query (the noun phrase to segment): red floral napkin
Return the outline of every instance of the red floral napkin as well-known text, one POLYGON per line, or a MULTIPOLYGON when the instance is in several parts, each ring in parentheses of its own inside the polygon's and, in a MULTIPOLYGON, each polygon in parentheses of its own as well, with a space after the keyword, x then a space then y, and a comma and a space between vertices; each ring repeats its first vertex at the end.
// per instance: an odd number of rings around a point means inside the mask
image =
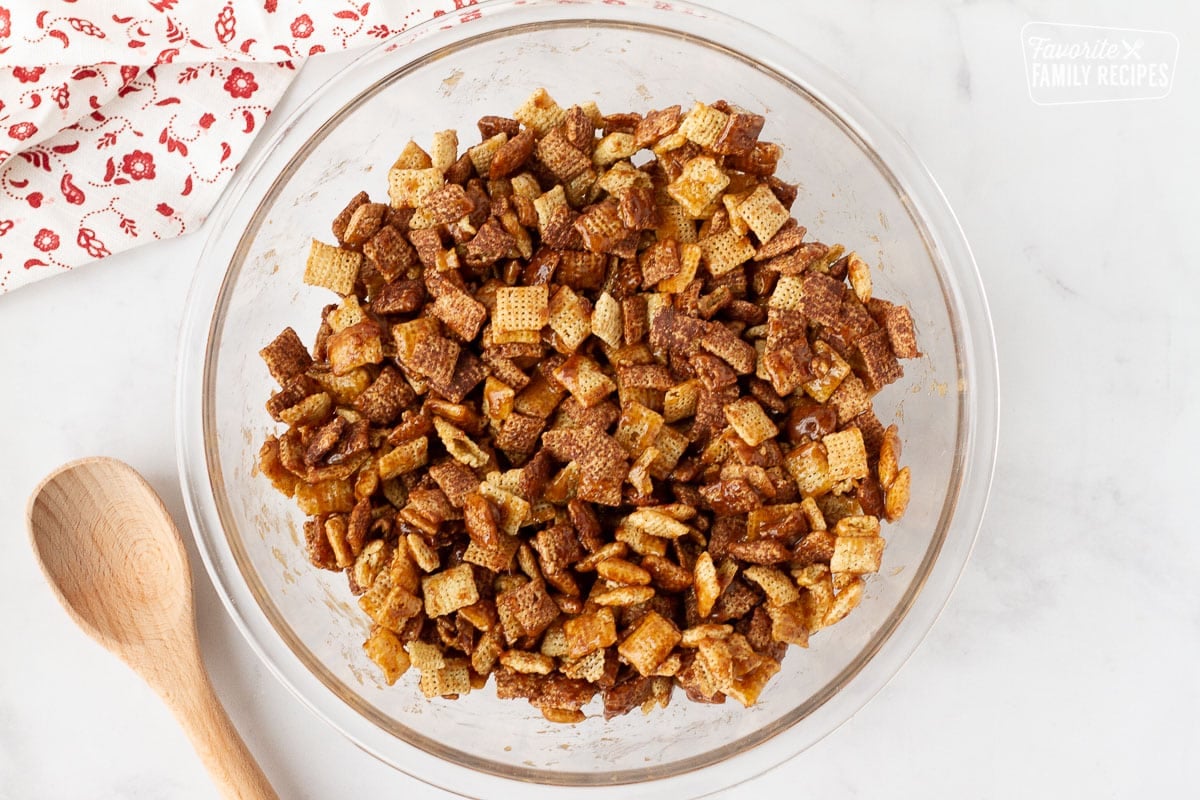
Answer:
POLYGON ((82 3, 71 0, 0 0, 0 243, 0 294, 47 276, 147 242, 180 235, 201 225, 255 136, 305 59, 323 52, 363 46, 391 36, 431 16, 451 14, 447 21, 464 22, 478 15, 474 0, 216 0, 110 0, 82 3))

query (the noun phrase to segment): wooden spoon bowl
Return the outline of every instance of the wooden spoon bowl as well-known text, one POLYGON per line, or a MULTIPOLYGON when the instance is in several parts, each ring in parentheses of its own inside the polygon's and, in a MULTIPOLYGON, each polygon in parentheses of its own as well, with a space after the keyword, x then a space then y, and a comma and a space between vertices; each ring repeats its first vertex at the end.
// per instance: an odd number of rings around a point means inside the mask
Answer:
POLYGON ((174 523, 156 493, 137 472, 123 462, 106 458, 91 458, 66 464, 47 477, 29 498, 28 521, 34 552, 46 577, 69 614, 85 632, 123 660, 161 696, 184 727, 215 783, 226 797, 261 800, 278 799, 213 692, 199 652, 195 625, 191 578, 186 552, 174 523))

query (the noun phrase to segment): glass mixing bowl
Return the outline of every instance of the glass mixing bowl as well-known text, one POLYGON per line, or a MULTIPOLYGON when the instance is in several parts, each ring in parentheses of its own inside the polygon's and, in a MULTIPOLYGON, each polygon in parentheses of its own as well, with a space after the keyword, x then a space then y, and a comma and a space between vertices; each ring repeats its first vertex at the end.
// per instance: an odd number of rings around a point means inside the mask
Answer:
POLYGON ((944 605, 969 555, 984 511, 995 453, 998 403, 994 342, 985 301, 969 248, 941 193, 913 154, 830 74, 775 36, 728 17, 683 3, 541 2, 485 3, 432 21, 368 51, 313 96, 248 163, 243 164, 214 217, 192 290, 182 337, 178 406, 178 447, 184 497, 206 567, 229 611, 263 661, 301 700, 368 752, 424 781, 470 796, 503 796, 517 788, 528 798, 611 793, 623 797, 695 796, 739 782, 797 754, 846 720, 886 683, 917 646, 944 605), (385 197, 387 168, 409 137, 427 143, 435 131, 455 127, 467 143, 479 115, 510 113, 538 85, 565 104, 595 100, 606 113, 722 98, 768 116, 764 137, 785 146, 779 175, 802 186, 792 212, 816 239, 855 248, 875 266, 876 293, 911 306, 925 357, 905 364, 906 376, 875 399, 883 423, 899 420, 914 489, 906 517, 884 531, 888 541, 883 570, 869 580, 864 602, 844 622, 815 636, 808 650, 793 648, 756 706, 693 704, 677 693, 668 710, 554 726, 524 701, 498 701, 490 687, 456 701, 422 699, 412 672, 388 688, 360 647, 368 628, 341 575, 315 570, 305 560, 299 511, 255 472, 257 447, 277 427, 262 408, 274 385, 256 352, 288 324, 310 342, 328 292, 301 284, 310 235, 326 239, 330 219, 360 188, 385 197))

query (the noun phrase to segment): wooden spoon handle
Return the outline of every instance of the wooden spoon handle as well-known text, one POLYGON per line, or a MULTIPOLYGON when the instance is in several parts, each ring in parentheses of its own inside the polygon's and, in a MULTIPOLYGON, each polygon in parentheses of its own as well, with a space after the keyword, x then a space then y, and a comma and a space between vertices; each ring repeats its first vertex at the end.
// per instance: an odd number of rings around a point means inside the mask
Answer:
POLYGON ((159 691, 184 729, 222 796, 231 800, 278 800, 278 796, 235 728, 213 690, 209 678, 197 653, 195 668, 186 671, 187 679, 170 686, 158 686, 159 691))

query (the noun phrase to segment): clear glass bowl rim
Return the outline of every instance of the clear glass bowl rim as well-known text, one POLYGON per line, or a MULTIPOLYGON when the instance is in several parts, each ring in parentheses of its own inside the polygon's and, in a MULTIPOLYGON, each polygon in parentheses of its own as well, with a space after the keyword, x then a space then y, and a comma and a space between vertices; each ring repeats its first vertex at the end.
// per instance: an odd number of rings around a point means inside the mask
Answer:
POLYGON ((177 454, 182 493, 202 560, 231 617, 264 663, 305 705, 363 749, 417 779, 468 796, 493 796, 506 787, 533 798, 604 793, 606 787, 537 783, 458 765, 390 735, 349 708, 312 674, 272 627, 236 567, 216 507, 204 425, 212 341, 219 324, 220 298, 235 269, 205 269, 222 253, 221 235, 254 178, 304 119, 332 119, 330 95, 340 76, 383 57, 398 61, 392 72, 495 32, 535 24, 611 24, 642 26, 696 38, 726 51, 730 40, 754 41, 754 64, 797 86, 836 118, 888 176, 924 232, 954 323, 960 374, 959 399, 963 424, 958 439, 958 494, 944 511, 940 547, 923 580, 909 594, 910 602, 870 651, 860 654, 842 685, 814 710, 768 738, 735 751, 717 764, 683 769, 669 776, 611 787, 622 797, 647 796, 665 791, 696 797, 739 783, 789 759, 840 726, 888 682, 919 645, 947 602, 974 546, 986 506, 995 461, 999 412, 998 375, 992 325, 978 270, 958 222, 932 177, 909 147, 855 98, 837 77, 772 34, 721 13, 686 3, 670 3, 672 29, 664 29, 662 16, 649 0, 560 2, 510 0, 480 4, 463 12, 480 17, 447 31, 444 17, 430 20, 399 37, 407 49, 397 59, 393 39, 370 48, 314 92, 240 168, 214 213, 188 300, 181 332, 176 407, 177 454))

